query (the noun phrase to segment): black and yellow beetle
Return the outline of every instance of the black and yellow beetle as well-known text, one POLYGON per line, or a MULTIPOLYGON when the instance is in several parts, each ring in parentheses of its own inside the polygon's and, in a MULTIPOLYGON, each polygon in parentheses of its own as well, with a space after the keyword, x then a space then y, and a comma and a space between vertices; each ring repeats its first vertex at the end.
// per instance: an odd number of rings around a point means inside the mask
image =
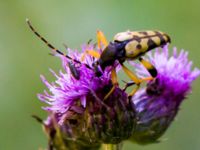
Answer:
POLYGON ((103 51, 98 61, 102 69, 103 69, 107 66, 108 66, 112 65, 117 59, 120 63, 122 63, 126 60, 133 60, 139 58, 147 52, 157 47, 167 44, 170 40, 169 36, 165 33, 158 31, 152 31, 136 32, 126 31, 128 32, 123 32, 119 33, 114 36, 114 41, 109 43, 103 51))
MULTIPOLYGON (((105 48, 101 54, 99 54, 95 51, 89 50, 87 53, 97 58, 98 58, 96 65, 100 65, 103 70, 108 66, 113 66, 114 63, 117 59, 120 64, 121 64, 122 68, 124 71, 129 77, 137 86, 129 95, 130 96, 134 95, 135 93, 138 89, 141 83, 141 82, 155 78, 157 75, 157 71, 155 67, 149 62, 143 59, 142 56, 147 52, 157 47, 159 47, 171 42, 170 38, 167 34, 160 31, 129 31, 118 33, 114 36, 114 40, 108 44, 102 32, 98 31, 97 33, 97 37, 98 41, 102 41, 102 43, 104 43, 105 48), (139 79, 135 74, 126 67, 123 65, 124 61, 129 60, 136 60, 134 59, 139 59, 139 60, 144 66, 147 69, 151 76, 143 79, 139 79)), ((110 91, 105 97, 106 98, 113 92, 114 88, 118 85, 116 72, 114 66, 112 70, 112 75, 111 79, 114 86, 113 87, 110 91)))
MULTIPOLYGON (((114 66, 115 60, 118 61, 121 65, 124 71, 134 83, 137 87, 133 89, 129 96, 133 96, 138 89, 139 89, 140 85, 143 81, 150 80, 157 76, 157 71, 155 67, 149 62, 143 59, 142 56, 147 52, 157 47, 159 47, 171 42, 170 38, 167 34, 160 31, 129 31, 118 33, 114 36, 114 40, 112 42, 108 43, 104 35, 101 31, 97 31, 97 41, 98 47, 104 51, 100 54, 96 51, 92 50, 86 50, 82 58, 83 60, 86 53, 98 59, 93 65, 93 68, 85 64, 88 68, 93 70, 96 72, 97 76, 101 76, 101 72, 98 68, 99 65, 103 71, 107 66, 114 66), (139 78, 122 63, 127 60, 135 60, 135 58, 139 60, 149 72, 151 76, 143 79, 139 78)), ((72 59, 72 58, 58 50, 45 39, 34 29, 29 20, 27 22, 32 31, 55 52, 66 57, 71 60, 75 63, 81 63, 80 61, 72 59)), ((113 86, 109 92, 104 99, 107 99, 109 95, 113 92, 116 86, 118 86, 117 76, 116 72, 115 67, 113 67, 111 73, 111 79, 113 86)), ((80 75, 73 64, 74 63, 69 63, 69 67, 71 70, 73 76, 78 80, 80 75)))

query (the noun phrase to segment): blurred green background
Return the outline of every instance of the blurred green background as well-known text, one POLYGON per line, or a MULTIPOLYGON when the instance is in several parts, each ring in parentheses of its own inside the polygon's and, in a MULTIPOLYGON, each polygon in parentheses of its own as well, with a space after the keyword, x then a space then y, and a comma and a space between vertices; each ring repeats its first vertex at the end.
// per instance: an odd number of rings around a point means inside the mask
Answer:
MULTIPOLYGON (((95 39, 95 34, 97 29, 102 29, 110 41, 114 34, 118 32, 127 30, 158 29, 170 33, 172 40, 172 45, 175 46, 189 50, 189 58, 193 60, 195 66, 200 67, 200 1, 196 0, 192 0, 188 1, 184 0, 150 0, 97 0, 76 0, 72 1, 66 0, 36 0, 32 1, 24 0, 0 0, 0 82, 0 143, 0 150, 35 150, 39 147, 46 147, 46 138, 41 129, 41 127, 35 120, 31 118, 31 114, 37 114, 45 119, 46 113, 40 107, 44 104, 37 99, 36 94, 43 91, 45 87, 41 82, 39 78, 39 74, 44 74, 49 80, 53 80, 47 68, 52 68, 57 71, 61 67, 59 59, 48 55, 49 49, 39 39, 35 37, 26 24, 25 18, 29 18, 40 33, 46 37, 52 44, 61 49, 64 49, 62 44, 65 43, 72 48, 79 48, 81 44, 92 38, 95 39)), ((198 79, 193 85, 193 92, 183 104, 176 120, 161 139, 169 139, 161 143, 145 146, 139 146, 129 142, 125 143, 124 150, 129 150, 133 149, 140 150, 167 150, 171 149, 182 150, 199 150, 200 148, 200 88, 200 80, 198 79)))

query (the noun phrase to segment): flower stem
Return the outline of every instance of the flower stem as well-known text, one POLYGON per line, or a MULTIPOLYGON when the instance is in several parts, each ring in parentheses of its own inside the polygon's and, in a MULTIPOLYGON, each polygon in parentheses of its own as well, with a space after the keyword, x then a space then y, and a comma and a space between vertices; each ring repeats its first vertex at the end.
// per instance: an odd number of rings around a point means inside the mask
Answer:
POLYGON ((102 150, 122 150, 122 143, 118 143, 120 144, 103 144, 102 146, 102 150))

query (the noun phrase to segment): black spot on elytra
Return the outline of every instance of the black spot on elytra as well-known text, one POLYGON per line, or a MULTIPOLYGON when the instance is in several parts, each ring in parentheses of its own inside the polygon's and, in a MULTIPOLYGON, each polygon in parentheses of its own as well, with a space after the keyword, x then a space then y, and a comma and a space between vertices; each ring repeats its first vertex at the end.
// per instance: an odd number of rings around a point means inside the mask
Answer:
POLYGON ((158 46, 151 38, 149 38, 147 43, 148 47, 148 50, 150 50, 158 46))
POLYGON ((139 44, 135 47, 139 50, 142 49, 142 45, 140 44, 139 44))
MULTIPOLYGON (((160 45, 163 45, 167 43, 168 42, 170 41, 168 40, 166 41, 164 37, 165 35, 166 37, 166 35, 159 33, 161 32, 155 31, 154 31, 156 35, 160 40, 160 45)), ((167 36, 167 38, 168 38, 168 37, 167 36)))
POLYGON ((158 36, 160 39, 160 45, 166 44, 168 42, 164 39, 163 35, 158 35, 158 36))
POLYGON ((171 43, 171 38, 166 34, 163 35, 167 38, 167 42, 171 43))

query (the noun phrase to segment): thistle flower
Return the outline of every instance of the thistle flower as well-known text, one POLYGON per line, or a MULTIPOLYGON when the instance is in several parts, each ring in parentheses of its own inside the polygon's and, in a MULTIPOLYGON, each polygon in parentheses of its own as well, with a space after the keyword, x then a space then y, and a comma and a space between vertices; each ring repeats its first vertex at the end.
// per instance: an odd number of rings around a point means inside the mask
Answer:
MULTIPOLYGON (((187 96, 191 91, 191 86, 192 82, 200 75, 200 70, 196 68, 193 70, 191 70, 192 62, 188 60, 188 52, 182 50, 178 55, 176 48, 173 49, 173 53, 170 58, 168 52, 169 51, 167 46, 166 46, 160 50, 158 48, 154 54, 148 52, 148 58, 150 62, 154 65, 158 72, 158 75, 156 79, 148 83, 146 87, 138 91, 132 98, 132 102, 136 109, 137 117, 138 119, 136 127, 131 138, 131 140, 136 142, 140 144, 146 144, 156 142, 159 137, 162 136, 176 116, 179 109, 181 103, 187 96)), ((131 63, 136 69, 138 75, 142 78, 149 76, 148 72, 146 71, 144 67, 135 63, 131 63)))
MULTIPOLYGON (((38 94, 39 99, 49 105, 43 108, 55 117, 50 117, 50 123, 45 123, 46 131, 53 129, 62 134, 58 136, 63 140, 65 144, 74 144, 68 141, 74 141, 83 149, 89 147, 93 147, 94 149, 102 143, 119 143, 124 140, 129 138, 134 129, 135 123, 135 112, 132 107, 128 100, 127 95, 124 91, 117 87, 115 89, 113 93, 105 100, 102 100, 105 96, 110 90, 112 86, 111 81, 111 68, 107 67, 102 73, 103 74, 99 77, 96 76, 94 71, 86 66, 86 64, 92 68, 92 65, 95 61, 95 59, 88 55, 86 55, 84 61, 80 64, 74 62, 75 67, 79 73, 80 76, 78 80, 73 76, 68 65, 70 61, 63 56, 58 56, 61 58, 64 70, 59 72, 57 75, 54 71, 50 70, 56 78, 56 82, 49 83, 44 76, 41 76, 42 81, 49 88, 50 94, 46 91, 42 94, 38 94)), ((68 55, 73 58, 80 61, 82 54, 76 51, 68 49, 68 55)), ((84 45, 82 48, 83 53, 85 50, 96 49, 93 45, 84 45)), ((50 136, 49 132, 46 133, 50 136)))

